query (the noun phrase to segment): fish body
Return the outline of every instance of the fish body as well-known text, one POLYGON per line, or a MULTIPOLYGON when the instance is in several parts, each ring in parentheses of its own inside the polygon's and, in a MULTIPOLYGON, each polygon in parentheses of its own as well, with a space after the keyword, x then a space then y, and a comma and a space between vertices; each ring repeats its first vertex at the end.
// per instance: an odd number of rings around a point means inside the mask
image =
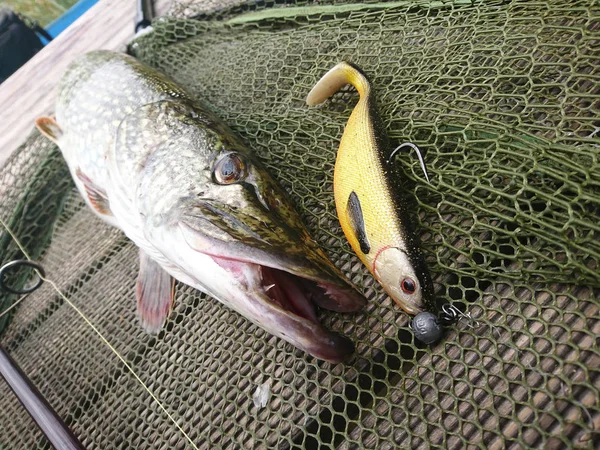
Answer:
POLYGON ((377 110, 370 82, 361 70, 353 65, 345 62, 337 65, 321 78, 308 95, 306 104, 315 105, 323 102, 345 85, 350 84, 357 88, 360 98, 353 110, 343 133, 337 154, 334 172, 334 192, 337 214, 344 234, 357 255, 394 301, 408 313, 415 314, 434 307, 433 296, 433 287, 430 275, 418 246, 416 237, 409 225, 405 202, 392 182, 392 150, 377 110))
POLYGON ((56 118, 44 117, 36 121, 38 128, 59 146, 82 196, 95 213, 108 223, 121 229, 140 249, 140 272, 137 282, 138 315, 145 329, 156 333, 163 327, 174 299, 174 279, 206 292, 273 334, 320 358, 335 362, 345 359, 354 351, 351 341, 324 328, 317 319, 314 304, 337 311, 357 311, 366 301, 333 265, 310 237, 278 185, 272 180, 242 141, 217 117, 166 76, 126 55, 102 50, 84 55, 72 63, 61 81, 56 109, 56 118))

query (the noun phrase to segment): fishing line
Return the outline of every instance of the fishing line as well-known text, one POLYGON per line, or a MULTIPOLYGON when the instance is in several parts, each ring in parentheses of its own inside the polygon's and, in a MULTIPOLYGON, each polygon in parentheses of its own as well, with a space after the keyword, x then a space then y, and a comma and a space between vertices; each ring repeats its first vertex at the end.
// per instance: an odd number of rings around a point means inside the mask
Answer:
MULTIPOLYGON (((70 301, 61 291, 55 283, 38 272, 38 276, 44 281, 49 283, 63 300, 80 315, 82 319, 86 322, 108 347, 121 361, 130 372, 134 376, 144 389, 169 418, 190 444, 195 450, 199 450, 189 436, 177 422, 154 394, 136 373, 133 369, 121 355, 102 334, 96 327, 75 304, 70 301)), ((0 217, 0 222, 7 231, 26 258, 31 262, 31 259, 20 242, 2 219, 0 217)), ((22 297, 19 301, 24 300, 22 297)))
POLYGON ((29 296, 29 294, 26 294, 22 296, 17 300, 14 303, 1 313, 0 314, 0 318, 1 318, 14 308, 29 296))

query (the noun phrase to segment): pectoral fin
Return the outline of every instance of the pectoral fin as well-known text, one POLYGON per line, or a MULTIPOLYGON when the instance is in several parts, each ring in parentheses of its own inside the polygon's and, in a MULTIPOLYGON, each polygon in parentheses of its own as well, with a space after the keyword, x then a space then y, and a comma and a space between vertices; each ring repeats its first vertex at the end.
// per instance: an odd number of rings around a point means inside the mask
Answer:
POLYGON ((99 187, 86 175, 78 168, 76 170, 76 175, 83 184, 89 201, 95 210, 99 213, 105 215, 112 215, 112 211, 110 209, 110 204, 105 190, 99 187))
POLYGON ((35 122, 36 126, 40 132, 55 143, 59 140, 62 135, 62 131, 60 127, 56 122, 54 118, 47 116, 43 116, 38 118, 37 118, 35 122))
POLYGON ((349 196, 346 211, 347 217, 355 236, 359 243, 361 251, 367 255, 370 251, 371 247, 366 234, 365 224, 360 201, 356 193, 352 191, 349 196))
POLYGON ((142 250, 140 250, 140 269, 136 285, 137 310, 139 319, 143 328, 148 332, 154 334, 158 333, 164 325, 173 305, 175 283, 173 278, 157 263, 153 260, 142 250))

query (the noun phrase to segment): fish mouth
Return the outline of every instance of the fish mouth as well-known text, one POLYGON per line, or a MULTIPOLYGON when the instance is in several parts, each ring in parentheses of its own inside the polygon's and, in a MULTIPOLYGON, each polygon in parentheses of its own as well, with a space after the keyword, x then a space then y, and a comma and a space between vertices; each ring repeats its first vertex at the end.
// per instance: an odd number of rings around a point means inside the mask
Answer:
POLYGON ((301 349, 318 358, 334 363, 339 363, 349 358, 354 351, 354 345, 350 339, 327 329, 320 322, 317 315, 317 307, 340 312, 350 312, 359 310, 365 305, 366 299, 352 288, 332 283, 328 281, 311 279, 281 268, 243 260, 221 258, 214 255, 210 257, 234 278, 242 288, 242 294, 245 301, 230 305, 273 334, 286 340, 301 349))
POLYGON ((185 198, 177 208, 176 222, 179 234, 168 234, 177 237, 178 245, 164 251, 180 262, 187 273, 194 277, 205 291, 266 330, 314 356, 335 363, 346 360, 355 348, 349 339, 326 329, 318 320, 316 307, 342 312, 358 311, 367 301, 332 263, 304 228, 297 214, 288 204, 267 175, 257 171, 242 184, 230 185, 227 191, 211 191, 212 198, 185 198), (212 278, 193 263, 199 255, 212 258, 225 272, 218 270, 212 278), (186 253, 186 257, 172 253, 174 248, 186 253), (180 235, 186 245, 181 245, 180 235))

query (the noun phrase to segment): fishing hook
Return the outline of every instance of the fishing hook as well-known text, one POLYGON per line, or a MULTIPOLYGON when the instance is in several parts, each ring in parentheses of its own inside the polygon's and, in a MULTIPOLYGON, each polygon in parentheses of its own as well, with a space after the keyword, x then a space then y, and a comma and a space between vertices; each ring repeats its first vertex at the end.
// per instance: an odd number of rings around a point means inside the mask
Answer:
POLYGON ((409 142, 401 143, 397 148, 393 150, 389 158, 388 162, 391 162, 396 153, 403 147, 409 147, 416 151, 421 167, 424 173, 426 179, 429 184, 430 182, 423 156, 421 151, 417 145, 409 142))
POLYGON ((21 295, 28 294, 38 289, 43 284, 45 276, 45 271, 40 264, 30 260, 15 260, 6 264, 0 268, 0 290, 4 290, 10 293, 21 295), (36 284, 29 287, 25 287, 20 290, 15 289, 7 285, 5 281, 5 275, 12 269, 19 268, 22 266, 28 266, 34 269, 38 274, 38 280, 36 284))
POLYGON ((440 321, 445 324, 450 324, 455 322, 463 318, 467 319, 466 323, 468 327, 474 329, 479 327, 480 325, 478 321, 472 318, 470 313, 463 313, 459 308, 449 303, 447 303, 441 306, 442 312, 440 315, 440 321))
MULTIPOLYGON (((4 379, 28 413, 54 448, 68 450, 84 450, 83 446, 77 438, 23 371, 4 348, 0 345, 0 377, 4 379)), ((40 264, 30 260, 13 260, 0 268, 0 289, 14 294, 23 295, 13 306, 23 300, 32 292, 38 289, 44 283, 45 271, 40 264), (4 279, 6 274, 12 269, 17 269, 24 266, 32 267, 37 273, 38 281, 32 286, 17 290, 7 285, 4 279)), ((2 315, 13 307, 11 305, 2 315)))

